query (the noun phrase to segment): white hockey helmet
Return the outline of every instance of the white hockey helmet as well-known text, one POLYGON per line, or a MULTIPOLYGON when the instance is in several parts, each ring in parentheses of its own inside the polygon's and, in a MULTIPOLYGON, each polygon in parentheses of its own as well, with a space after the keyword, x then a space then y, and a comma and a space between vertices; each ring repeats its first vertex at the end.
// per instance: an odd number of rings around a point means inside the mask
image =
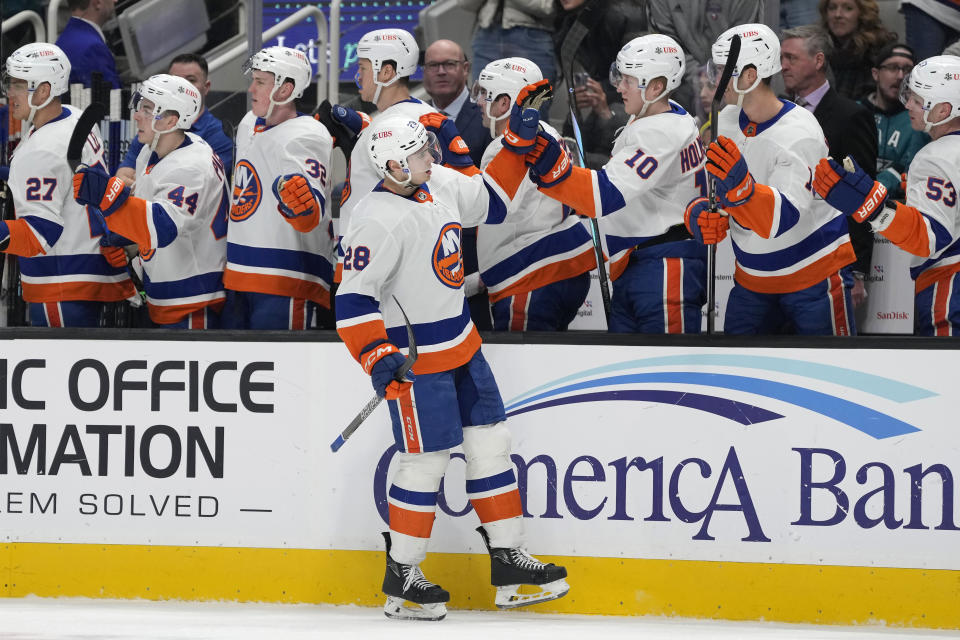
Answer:
POLYGON ((255 70, 274 74, 274 88, 270 95, 270 104, 265 118, 269 118, 276 104, 285 104, 302 96, 313 76, 313 71, 310 61, 302 51, 294 48, 278 46, 271 46, 263 49, 250 57, 244 64, 242 68, 243 73, 248 74, 255 70), (277 89, 287 80, 293 83, 294 89, 290 97, 282 102, 276 102, 273 97, 277 89))
POLYGON ((67 92, 69 88, 70 61, 60 48, 53 44, 39 42, 25 45, 14 51, 6 60, 3 84, 5 92, 10 79, 26 80, 27 84, 27 91, 31 94, 28 100, 31 110, 26 122, 32 122, 37 110, 47 106, 54 98, 67 92), (33 93, 44 81, 50 84, 50 95, 41 105, 33 105, 33 93))
POLYGON ((929 132, 932 127, 960 115, 960 57, 949 55, 941 55, 928 58, 918 63, 904 79, 901 85, 900 94, 901 101, 906 107, 911 100, 918 103, 923 112, 925 131, 929 132), (951 113, 939 122, 930 122, 928 118, 932 107, 942 103, 951 104, 951 113))
POLYGON ((658 99, 665 98, 669 92, 677 88, 682 83, 685 67, 684 52, 678 43, 668 36, 660 34, 653 34, 635 38, 622 47, 610 69, 610 82, 614 87, 618 86, 624 76, 631 76, 637 79, 644 103, 639 116, 643 115, 647 108, 646 88, 654 79, 662 77, 666 80, 665 90, 658 99))
POLYGON ((780 72, 780 42, 773 30, 764 24, 752 23, 737 26, 724 31, 712 46, 712 58, 708 64, 708 73, 712 82, 718 82, 730 51, 730 42, 734 35, 740 35, 741 46, 739 55, 731 75, 732 86, 739 95, 738 107, 742 105, 743 96, 757 87, 763 79, 771 77, 780 72), (747 66, 754 66, 757 72, 757 79, 748 89, 740 89, 736 80, 747 66))
POLYGON ((491 104, 502 95, 507 95, 511 103, 515 101, 519 93, 525 86, 542 80, 543 76, 539 67, 533 61, 520 57, 510 57, 488 63, 480 73, 472 91, 474 99, 478 101, 482 98, 485 103, 484 110, 488 118, 491 137, 496 137, 496 123, 510 116, 510 110, 495 118, 490 112, 491 104))
POLYGON ((356 54, 358 59, 366 59, 370 61, 373 73, 373 78, 377 88, 372 102, 377 103, 382 87, 392 85, 401 77, 407 77, 416 72, 419 56, 419 48, 413 35, 406 30, 393 28, 370 31, 362 36, 357 45, 356 54), (380 83, 377 77, 383 65, 387 60, 395 63, 396 75, 388 83, 380 83))
POLYGON ((176 76, 165 74, 157 74, 145 80, 131 98, 130 108, 133 112, 139 110, 144 99, 154 104, 152 114, 156 120, 161 114, 167 111, 176 111, 179 116, 176 128, 183 129, 188 129, 193 125, 200 113, 201 107, 201 97, 199 91, 186 79, 176 76))
POLYGON ((389 177, 403 186, 411 183, 410 157, 426 150, 432 163, 440 163, 442 155, 435 134, 431 133, 417 120, 395 115, 373 125, 368 151, 380 177, 389 177), (402 172, 407 178, 403 181, 398 181, 390 175, 388 164, 391 160, 398 163, 402 172))

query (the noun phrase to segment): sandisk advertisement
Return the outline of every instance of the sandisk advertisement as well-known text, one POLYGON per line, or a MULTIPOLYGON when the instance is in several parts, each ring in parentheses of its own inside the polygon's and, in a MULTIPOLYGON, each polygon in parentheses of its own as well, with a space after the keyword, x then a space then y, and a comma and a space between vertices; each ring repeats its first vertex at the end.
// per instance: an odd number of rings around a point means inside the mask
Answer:
MULTIPOLYGON (((888 350, 485 344, 484 351, 498 380, 513 436, 513 457, 524 507, 527 545, 532 552, 548 555, 960 569, 960 449, 954 414, 954 350, 888 350)), ((386 496, 395 455, 386 406, 381 405, 336 454, 328 446, 372 396, 369 379, 340 343, 9 340, 0 359, 0 516, 3 541, 324 549, 380 549, 387 511, 386 496)), ((454 449, 440 497, 431 551, 482 553, 476 517, 465 495, 463 455, 454 449)))

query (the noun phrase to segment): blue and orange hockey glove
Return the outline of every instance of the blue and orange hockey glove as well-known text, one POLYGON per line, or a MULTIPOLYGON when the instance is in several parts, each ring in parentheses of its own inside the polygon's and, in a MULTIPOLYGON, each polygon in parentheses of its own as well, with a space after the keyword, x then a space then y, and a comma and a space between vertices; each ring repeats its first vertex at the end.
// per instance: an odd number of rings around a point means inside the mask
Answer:
POLYGON ((716 178, 716 194, 723 207, 734 207, 743 205, 753 196, 755 188, 753 177, 749 171, 747 165, 734 141, 724 136, 718 136, 717 140, 709 145, 707 149, 707 157, 706 170, 716 178))
POLYGON ((710 212, 709 199, 702 197, 694 198, 687 206, 684 215, 684 221, 688 230, 699 243, 706 245, 718 244, 726 237, 729 226, 728 218, 719 212, 710 212))
POLYGON ((408 394, 416 375, 409 370, 402 381, 396 379, 397 370, 404 364, 405 359, 396 346, 388 342, 382 341, 368 346, 360 356, 360 362, 367 374, 371 376, 371 382, 377 395, 388 400, 394 400, 408 394))
POLYGON ((503 141, 504 147, 518 154, 526 154, 534 149, 539 128, 540 118, 539 108, 541 104, 552 96, 552 88, 548 80, 542 80, 526 86, 519 92, 511 111, 507 127, 504 132, 503 141))
POLYGON ((437 137, 441 150, 443 164, 456 168, 470 166, 474 164, 470 154, 470 149, 461 136, 453 120, 444 114, 437 112, 422 114, 419 119, 420 123, 437 137))
POLYGON ((850 158, 850 172, 832 159, 822 158, 815 169, 813 186, 816 192, 835 208, 859 222, 872 221, 883 208, 888 195, 887 189, 882 183, 875 181, 850 158))
POLYGON ((288 174, 276 179, 272 186, 273 192, 278 202, 278 210, 283 216, 290 218, 314 215, 317 210, 317 202, 310 185, 304 176, 297 174, 288 174))
POLYGON ((130 190, 120 178, 109 176, 99 168, 82 167, 75 173, 73 178, 74 198, 78 203, 95 207, 108 217, 117 211, 126 201, 130 196, 130 190))
POLYGON ((567 151, 558 141, 545 131, 540 131, 536 136, 534 147, 526 156, 526 162, 530 168, 530 177, 539 187, 548 188, 555 186, 569 177, 573 170, 573 164, 567 151))

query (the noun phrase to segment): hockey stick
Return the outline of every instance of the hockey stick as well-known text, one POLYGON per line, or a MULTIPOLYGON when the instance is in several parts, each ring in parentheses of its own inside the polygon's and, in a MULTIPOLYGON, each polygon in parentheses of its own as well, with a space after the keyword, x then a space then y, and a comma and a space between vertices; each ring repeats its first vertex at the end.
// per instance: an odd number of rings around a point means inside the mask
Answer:
MULTIPOLYGON (((333 442, 330 447, 333 452, 337 452, 366 419, 370 416, 383 400, 383 396, 375 395, 362 409, 333 442)), ((394 380, 398 382, 405 382, 405 377, 416 361, 418 357, 417 347, 412 327, 404 311, 395 297, 393 297, 404 319, 406 327, 409 345, 408 355, 404 362, 394 373, 394 380)))
POLYGON ((75 172, 82 162, 82 151, 87 138, 95 125, 99 124, 107 113, 106 106, 93 101, 81 114, 70 138, 67 149, 67 161, 72 173, 75 172))
MULTIPOLYGON (((604 260, 601 237, 597 218, 589 218, 589 222, 599 278, 599 283, 606 321, 609 327, 611 312, 611 302, 608 279, 604 260)), ((574 135, 578 149, 578 153, 575 159, 580 167, 586 168, 584 149, 581 132, 576 114, 574 88, 572 80, 572 62, 571 69, 565 78, 568 88, 568 104, 574 135)))
MULTIPOLYGON (((727 86, 731 80, 733 71, 736 66, 741 46, 741 40, 739 34, 734 34, 730 41, 730 47, 725 65, 711 103, 710 116, 710 124, 711 142, 716 141, 718 134, 718 113, 727 86)), ((716 244, 711 244, 708 249, 707 270, 707 334, 713 334, 715 330, 715 279, 716 257, 716 244)), ((716 194, 716 178, 711 175, 708 183, 709 189, 709 211, 715 214, 718 210, 716 194)))

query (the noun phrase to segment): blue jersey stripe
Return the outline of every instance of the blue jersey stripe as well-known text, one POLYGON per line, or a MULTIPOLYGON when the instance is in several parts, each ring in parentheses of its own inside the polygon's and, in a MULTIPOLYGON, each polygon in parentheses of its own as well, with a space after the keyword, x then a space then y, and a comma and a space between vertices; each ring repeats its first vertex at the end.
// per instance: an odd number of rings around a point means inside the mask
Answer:
POLYGON ((150 280, 149 275, 145 271, 143 279, 145 290, 150 297, 158 300, 167 299, 173 299, 218 292, 224 289, 222 281, 223 271, 218 271, 189 277, 179 280, 158 282, 150 280))
POLYGON ((378 301, 372 297, 360 294, 346 293, 337 293, 335 308, 337 321, 346 320, 371 314, 372 313, 380 313, 380 307, 378 301))
POLYGON ((514 276, 529 266, 549 257, 566 253, 584 245, 590 245, 591 237, 583 225, 575 225, 550 234, 525 247, 497 264, 482 272, 482 280, 488 286, 494 286, 514 276))
POLYGON ((839 215, 828 221, 817 230, 793 245, 780 250, 761 254, 752 254, 745 251, 735 242, 734 247, 737 263, 748 269, 758 271, 775 271, 787 268, 811 256, 836 241, 847 233, 847 225, 846 218, 839 215))
POLYGON ((423 506, 436 506, 437 500, 438 492, 425 492, 403 489, 395 485, 391 485, 388 495, 392 499, 412 505, 423 506))
POLYGON ((100 253, 92 254, 38 256, 27 258, 20 258, 18 262, 23 275, 29 277, 47 277, 67 275, 87 275, 112 276, 126 273, 126 267, 112 267, 100 253))
MULTIPOLYGON (((471 321, 468 303, 464 298, 462 313, 457 316, 434 322, 412 324, 417 346, 438 344, 450 341, 459 336, 471 321)), ((409 347, 409 342, 405 325, 387 328, 388 340, 399 348, 403 349, 409 347)), ((337 303, 341 300, 338 296, 337 303)))
POLYGON ((499 474, 484 478, 469 480, 466 481, 466 492, 469 494, 481 493, 501 488, 516 483, 516 480, 513 469, 510 469, 499 474))
POLYGON ((319 255, 308 252, 275 248, 252 247, 235 243, 227 243, 227 262, 250 267, 257 267, 279 269, 310 274, 329 282, 332 277, 332 269, 329 261, 319 255))

